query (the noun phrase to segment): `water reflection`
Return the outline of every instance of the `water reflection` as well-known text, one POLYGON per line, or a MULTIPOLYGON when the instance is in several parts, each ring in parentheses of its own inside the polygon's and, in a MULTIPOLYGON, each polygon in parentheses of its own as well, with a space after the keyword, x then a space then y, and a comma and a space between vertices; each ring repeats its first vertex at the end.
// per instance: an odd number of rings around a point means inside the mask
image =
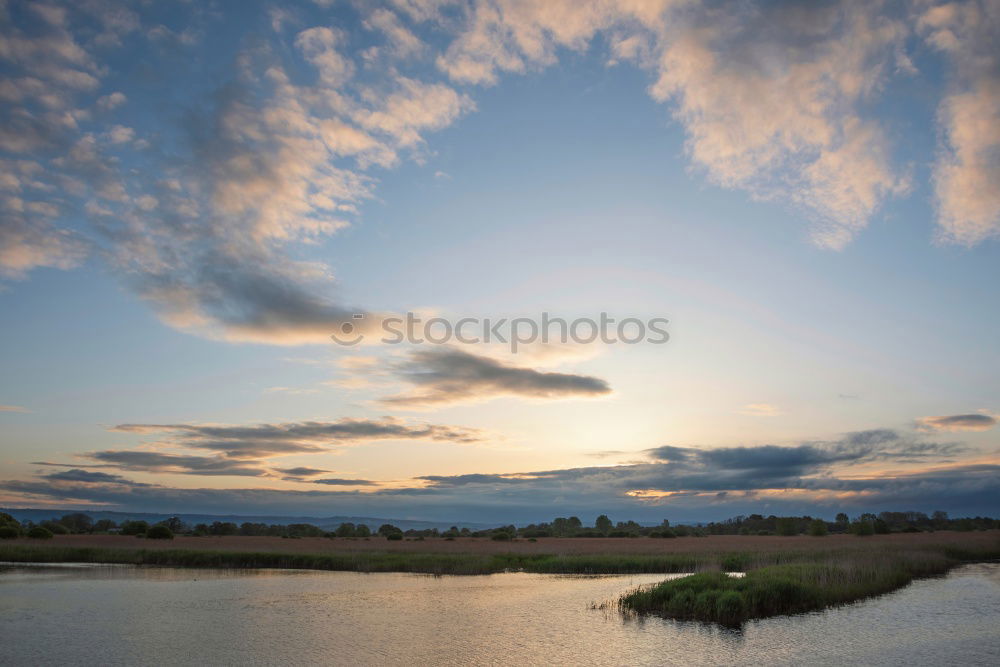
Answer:
POLYGON ((597 665, 782 664, 999 664, 1000 642, 996 627, 1000 612, 1000 564, 961 567, 945 578, 922 581, 882 598, 823 612, 752 622, 739 631, 692 622, 623 616, 610 607, 594 608, 633 587, 662 580, 664 575, 586 577, 565 575, 507 574, 468 577, 269 570, 199 570, 110 566, 64 568, 0 566, 0 663, 129 664, 153 662, 171 664, 593 664, 597 665))

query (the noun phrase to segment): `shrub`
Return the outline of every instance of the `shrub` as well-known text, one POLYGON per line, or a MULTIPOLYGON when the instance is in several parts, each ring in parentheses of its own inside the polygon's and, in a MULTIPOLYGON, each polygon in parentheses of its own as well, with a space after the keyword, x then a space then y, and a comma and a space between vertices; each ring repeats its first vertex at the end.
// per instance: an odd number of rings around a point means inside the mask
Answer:
POLYGON ((510 533, 503 531, 499 531, 491 534, 491 539, 495 541, 510 541, 511 537, 510 533))
POLYGON ((117 527, 117 525, 114 521, 107 519, 102 519, 95 522, 92 528, 92 532, 99 533, 105 533, 109 532, 117 527))
POLYGON ((147 539, 174 539, 174 534, 166 525, 155 525, 146 532, 147 539))
POLYGON ((17 528, 10 524, 6 524, 4 525, 0 525, 0 539, 13 539, 19 537, 20 532, 17 528))
POLYGON ((821 519, 816 519, 809 523, 809 535, 815 537, 826 536, 828 531, 827 526, 825 521, 821 519))
POLYGON ((337 537, 354 537, 356 533, 356 527, 354 523, 348 522, 344 522, 339 525, 335 532, 337 537))
POLYGON ((215 521, 208 527, 208 531, 211 535, 220 536, 237 535, 239 532, 239 526, 233 522, 225 522, 215 521))
POLYGON ((136 535, 145 534, 149 529, 149 524, 145 521, 139 520, 137 521, 125 521, 121 524, 120 529, 121 534, 126 535, 136 535))
MULTIPOLYGON (((378 534, 386 537, 391 534, 396 533, 402 533, 401 529, 391 524, 382 524, 377 531, 378 534)), ((457 528, 450 529, 457 535, 458 533, 457 528)))
POLYGON ((793 536, 798 534, 798 530, 794 519, 790 517, 777 518, 776 525, 776 531, 778 535, 785 536, 793 536))
POLYGON ((294 524, 289 524, 286 529, 287 531, 287 535, 292 538, 311 537, 321 537, 325 535, 325 531, 315 525, 302 523, 298 523, 294 524))
POLYGON ((873 523, 869 521, 856 521, 850 525, 850 531, 855 535, 861 537, 865 537, 873 535, 875 531, 874 528, 873 523))
POLYGON ((93 520, 88 515, 81 513, 74 513, 63 516, 58 522, 67 528, 70 533, 87 533, 91 531, 93 526, 93 520))
POLYGON ((65 534, 69 534, 69 529, 61 523, 54 521, 47 521, 40 524, 54 535, 57 534, 61 535, 65 534))
POLYGON ((27 536, 33 539, 51 539, 54 533, 44 526, 39 525, 33 527, 28 531, 27 536))
POLYGON ((391 533, 385 536, 387 540, 395 541, 399 541, 403 540, 403 534, 400 532, 396 533, 391 533))

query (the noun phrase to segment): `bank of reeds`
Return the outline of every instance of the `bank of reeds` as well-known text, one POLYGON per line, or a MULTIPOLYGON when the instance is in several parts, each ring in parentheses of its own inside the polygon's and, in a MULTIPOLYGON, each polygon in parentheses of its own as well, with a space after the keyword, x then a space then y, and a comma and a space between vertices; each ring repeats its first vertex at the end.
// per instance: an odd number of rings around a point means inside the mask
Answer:
POLYGON ((754 619, 812 611, 860 600, 894 591, 919 578, 944 574, 952 567, 964 561, 980 561, 1000 558, 1000 545, 994 548, 945 547, 938 549, 888 550, 843 554, 838 558, 826 553, 808 562, 789 562, 747 569, 744 576, 736 577, 720 572, 705 572, 636 589, 619 598, 619 607, 626 612, 654 614, 676 619, 712 622, 732 626, 754 619))
POLYGON ((0 544, 0 561, 44 563, 98 563, 233 569, 283 568, 370 572, 405 572, 444 575, 472 575, 514 571, 560 574, 696 573, 689 576, 630 591, 619 599, 619 607, 627 612, 736 625, 751 619, 816 610, 890 592, 909 584, 913 579, 942 574, 961 562, 1000 560, 1000 538, 988 544, 912 545, 905 548, 882 547, 818 550, 756 551, 652 554, 567 554, 390 552, 386 551, 327 553, 244 552, 219 550, 80 547, 24 541, 0 544), (744 577, 729 577, 724 572, 746 572, 744 577))
POLYGON ((45 563, 68 562, 249 569, 266 568, 305 569, 368 572, 403 572, 464 575, 519 571, 542 573, 597 574, 654 573, 689 572, 717 566, 717 559, 713 554, 698 555, 678 554, 656 555, 581 555, 367 552, 307 554, 170 549, 99 548, 27 544, 0 544, 0 561, 45 563))

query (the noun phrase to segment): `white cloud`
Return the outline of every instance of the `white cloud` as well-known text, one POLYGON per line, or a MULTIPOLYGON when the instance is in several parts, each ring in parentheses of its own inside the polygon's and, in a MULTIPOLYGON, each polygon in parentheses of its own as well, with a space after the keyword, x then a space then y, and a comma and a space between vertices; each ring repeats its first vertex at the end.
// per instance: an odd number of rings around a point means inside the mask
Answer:
POLYGON ((747 190, 753 197, 786 201, 809 212, 814 224, 813 238, 821 247, 840 248, 868 223, 886 197, 907 190, 907 179, 893 168, 888 143, 880 126, 861 112, 864 103, 905 56, 901 49, 909 29, 902 20, 889 19, 878 4, 796 6, 728 5, 722 10, 687 3, 527 2, 505 0, 478 4, 469 13, 465 27, 436 63, 455 81, 492 85, 501 72, 522 72, 556 63, 558 48, 581 50, 600 32, 609 34, 615 62, 632 59, 657 77, 649 90, 655 100, 673 105, 673 115, 687 129, 689 154, 694 165, 721 186, 747 190))
POLYGON ((783 414, 781 410, 777 406, 766 403, 755 403, 745 405, 737 412, 741 415, 759 417, 771 417, 783 414))
POLYGON ((1000 51, 997 47, 997 27, 1000 23, 1000 2, 993 0, 946 3, 929 8, 920 18, 919 27, 929 45, 945 54, 955 72, 949 91, 939 107, 938 120, 943 130, 944 142, 935 166, 935 188, 939 223, 943 240, 971 246, 986 239, 1000 237, 1000 96, 1000 51))
POLYGON ((0 277, 17 280, 25 278, 32 269, 43 267, 66 269, 76 266, 82 259, 85 253, 85 245, 67 231, 59 230, 44 220, 45 214, 51 215, 56 212, 50 209, 32 210, 31 203, 15 198, 7 198, 0 206, 0 277))
POLYGON ((337 48, 343 40, 339 33, 329 28, 323 27, 315 27, 300 32, 296 38, 295 43, 306 58, 319 70, 320 76, 325 84, 335 86, 344 82, 351 77, 354 69, 353 63, 338 52, 337 48))
POLYGON ((106 134, 108 141, 114 144, 128 143, 135 138, 135 132, 132 128, 120 125, 115 125, 106 134))
POLYGON ((127 97, 122 92, 115 92, 102 96, 97 100, 98 107, 105 111, 110 110, 122 105, 127 101, 127 97))
POLYGON ((371 30, 378 30, 383 33, 397 56, 402 58, 414 56, 424 49, 424 45, 416 35, 403 25, 396 14, 383 8, 379 8, 374 10, 365 22, 365 26, 371 30))
POLYGON ((396 91, 388 95, 377 108, 360 110, 354 114, 355 119, 368 130, 391 135, 402 147, 411 147, 419 142, 423 131, 440 129, 447 126, 464 113, 474 108, 474 104, 470 98, 443 84, 429 84, 399 76, 396 91))

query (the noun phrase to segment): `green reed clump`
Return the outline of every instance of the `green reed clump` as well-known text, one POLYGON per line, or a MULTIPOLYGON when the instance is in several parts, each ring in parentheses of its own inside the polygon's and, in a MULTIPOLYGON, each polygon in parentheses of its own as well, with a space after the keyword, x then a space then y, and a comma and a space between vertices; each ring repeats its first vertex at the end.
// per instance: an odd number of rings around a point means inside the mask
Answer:
POLYGON ((957 562, 939 552, 920 551, 899 553, 872 554, 847 560, 774 565, 748 571, 743 577, 732 577, 720 572, 706 572, 634 590, 622 596, 618 604, 625 611, 657 614, 673 618, 714 622, 726 625, 737 625, 750 619, 811 611, 890 592, 908 584, 915 578, 943 574, 957 562))

